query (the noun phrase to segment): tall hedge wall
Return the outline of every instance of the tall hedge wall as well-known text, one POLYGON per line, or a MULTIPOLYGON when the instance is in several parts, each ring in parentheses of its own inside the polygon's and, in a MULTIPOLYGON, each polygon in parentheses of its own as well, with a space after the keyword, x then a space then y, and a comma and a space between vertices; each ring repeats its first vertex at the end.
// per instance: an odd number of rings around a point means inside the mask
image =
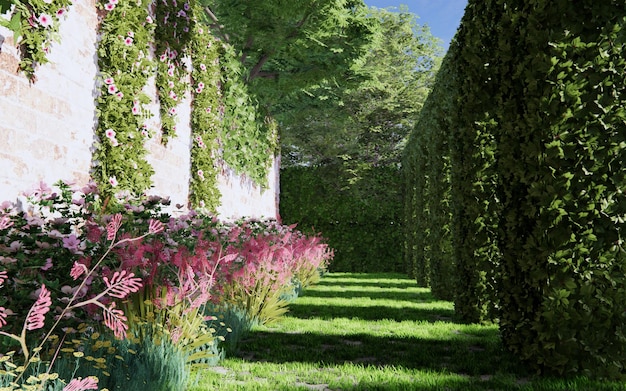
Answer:
MULTIPOLYGON (((422 176, 430 178, 424 201, 407 203, 407 224, 416 224, 413 217, 428 209, 430 214, 452 213, 450 234, 454 250, 456 311, 467 320, 482 320, 496 310, 504 345, 539 370, 613 377, 623 376, 626 357, 626 258, 620 235, 626 224, 626 98, 626 3, 622 0, 534 0, 470 0, 463 21, 442 67, 448 74, 440 77, 419 123, 410 143, 431 143, 426 146, 408 145, 405 157, 405 176, 413 183, 424 183, 422 176), (433 185, 433 167, 450 164, 450 207, 448 212, 432 208, 442 199, 433 185), (425 134, 441 134, 448 139, 448 149, 439 154, 431 153, 440 141, 425 134)), ((406 249, 415 248, 409 234, 406 249)), ((432 236, 432 224, 424 228, 432 236)), ((430 224, 440 221, 431 215, 430 224)))
POLYGON ((314 229, 328 239, 328 243, 335 251, 335 257, 329 267, 329 271, 364 272, 405 272, 407 268, 404 262, 403 247, 403 205, 401 171, 395 167, 375 167, 361 173, 361 178, 353 184, 348 183, 350 176, 342 165, 327 165, 316 167, 289 167, 281 170, 281 189, 280 212, 283 221, 287 224, 297 223, 300 230, 314 229))

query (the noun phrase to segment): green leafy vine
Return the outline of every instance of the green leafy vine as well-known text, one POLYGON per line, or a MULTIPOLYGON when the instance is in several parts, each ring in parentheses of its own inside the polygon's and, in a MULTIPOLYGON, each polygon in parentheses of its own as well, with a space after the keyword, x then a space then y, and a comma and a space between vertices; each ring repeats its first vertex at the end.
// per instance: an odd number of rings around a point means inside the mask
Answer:
POLYGON ((217 138, 222 119, 220 107, 220 91, 218 82, 220 78, 219 48, 221 44, 200 24, 196 24, 192 41, 192 81, 193 107, 191 115, 191 123, 193 142, 191 155, 190 205, 195 208, 204 208, 215 211, 220 202, 220 196, 217 186, 217 138))
POLYGON ((19 69, 23 71, 31 81, 35 81, 35 72, 38 66, 48 63, 47 55, 50 51, 50 46, 52 42, 58 41, 58 31, 61 18, 64 18, 72 2, 68 0, 0 0, 0 16, 12 9, 8 19, 0 19, 0 24, 13 32, 13 38, 16 45, 21 51, 19 69))
POLYGON ((245 175, 263 187, 267 186, 267 174, 277 147, 277 124, 272 118, 262 118, 258 104, 250 93, 243 79, 244 72, 243 66, 231 45, 224 44, 221 58, 222 68, 223 100, 225 109, 225 113, 223 125, 219 140, 223 158, 226 164, 236 172, 245 175))
POLYGON ((153 169, 145 158, 147 151, 144 145, 145 139, 151 135, 144 121, 152 115, 143 107, 152 100, 142 91, 155 67, 149 57, 148 48, 153 39, 154 23, 148 11, 148 5, 135 0, 127 1, 110 0, 99 4, 104 13, 101 28, 101 39, 98 49, 98 62, 102 78, 101 92, 98 98, 98 122, 96 133, 98 140, 93 159, 93 177, 99 185, 99 189, 104 196, 111 196, 122 190, 128 191, 135 195, 142 195, 150 186, 153 169))
POLYGON ((188 50, 191 41, 194 22, 193 15, 193 5, 191 1, 180 1, 180 5, 176 0, 157 0, 155 10, 158 27, 155 32, 155 42, 157 61, 157 72, 156 81, 160 104, 162 138, 162 142, 165 146, 171 137, 175 137, 176 130, 177 106, 180 102, 189 88, 188 71, 183 59, 188 50))

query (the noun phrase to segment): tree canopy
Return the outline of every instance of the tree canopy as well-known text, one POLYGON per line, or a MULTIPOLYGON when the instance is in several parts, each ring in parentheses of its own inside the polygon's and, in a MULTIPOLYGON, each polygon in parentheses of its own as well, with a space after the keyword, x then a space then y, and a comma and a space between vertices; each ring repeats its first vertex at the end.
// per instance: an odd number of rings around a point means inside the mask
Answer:
POLYGON ((269 0, 254 2, 239 0, 204 0, 209 23, 213 32, 229 43, 239 55, 248 88, 261 105, 279 124, 283 151, 283 164, 311 165, 350 161, 351 165, 379 165, 399 163, 400 152, 430 89, 442 52, 438 39, 432 36, 428 27, 417 24, 417 16, 402 8, 399 12, 367 7, 362 0, 269 0))
POLYGON ((372 8, 367 15, 376 27, 366 52, 352 65, 351 74, 360 76, 359 82, 337 86, 322 86, 317 88, 327 93, 300 97, 301 103, 291 102, 291 114, 283 117, 283 140, 284 152, 289 155, 286 164, 322 164, 334 162, 338 160, 349 161, 356 164, 381 165, 398 163, 401 150, 430 90, 440 59, 442 51, 437 38, 433 37, 426 26, 420 26, 415 15, 403 9, 398 12, 372 8))
POLYGON ((293 93, 332 79, 349 70, 355 59, 361 56, 370 41, 373 29, 366 15, 367 8, 361 0, 274 0, 256 1, 234 0, 204 0, 207 13, 213 32, 232 45, 239 54, 246 72, 244 76, 252 91, 258 96, 260 103, 269 109, 293 93))

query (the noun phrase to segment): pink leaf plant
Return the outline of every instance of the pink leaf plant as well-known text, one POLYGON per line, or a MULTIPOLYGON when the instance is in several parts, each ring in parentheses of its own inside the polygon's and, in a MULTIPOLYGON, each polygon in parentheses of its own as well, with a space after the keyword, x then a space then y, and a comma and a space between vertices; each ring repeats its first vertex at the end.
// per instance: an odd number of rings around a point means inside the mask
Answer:
POLYGON ((77 391, 94 390, 98 390, 98 378, 92 376, 85 378, 79 378, 71 380, 63 389, 63 391, 77 391))
MULTIPOLYGON (((30 201, 35 200, 34 206, 16 211, 15 206, 2 204, 3 211, 8 213, 9 219, 3 219, 3 226, 10 229, 5 238, 0 236, 0 265, 9 269, 0 271, 0 287, 8 284, 19 292, 28 281, 20 266, 26 264, 30 273, 38 273, 44 276, 59 265, 71 264, 71 270, 65 269, 73 280, 82 280, 77 287, 64 287, 60 290, 71 296, 59 300, 65 303, 64 308, 58 307, 54 322, 34 351, 38 352, 49 339, 62 320, 73 314, 75 309, 93 307, 102 309, 104 325, 112 330, 116 338, 124 338, 128 327, 125 323, 127 319, 122 310, 117 308, 114 299, 123 299, 141 289, 143 285, 142 279, 125 270, 106 273, 107 267, 102 265, 116 247, 136 241, 140 241, 148 236, 163 231, 163 224, 155 220, 149 221, 148 232, 136 237, 124 234, 121 239, 117 237, 123 221, 120 214, 112 217, 106 227, 108 244, 105 248, 101 234, 105 229, 97 228, 85 202, 79 197, 68 199, 66 191, 58 192, 65 194, 66 199, 60 201, 55 193, 43 196, 45 188, 36 195, 28 195, 30 201), (100 251, 99 260, 92 265, 91 256, 84 256, 80 259, 72 262, 53 262, 49 254, 59 253, 72 256, 74 252, 60 252, 84 242, 89 244, 85 251, 100 251), (15 242, 14 238, 24 237, 24 231, 42 240, 34 240, 24 249, 32 259, 26 259, 25 254, 15 252, 7 243, 15 242), (59 210, 63 210, 67 218, 56 217, 57 203, 59 210), (70 235, 64 224, 76 226, 70 235), (99 289, 103 290, 96 294, 88 292, 90 288, 99 289), (33 260, 41 260, 42 265, 32 264, 33 260), (42 208, 37 202, 43 202, 46 207, 42 208), (43 217, 33 219, 38 213, 43 217), (6 258, 10 253, 16 258, 6 258), (52 217, 48 218, 44 213, 50 213, 52 217), (101 279, 97 279, 97 273, 101 273, 101 279), (93 285, 93 281, 102 281, 93 285)), ((36 293, 36 301, 27 311, 23 325, 19 333, 0 329, 0 334, 14 340, 20 344, 25 366, 29 365, 30 352, 27 343, 27 333, 44 328, 46 324, 46 315, 51 311, 53 298, 47 284, 43 283, 36 293)), ((0 310, 0 328, 7 326, 10 315, 15 314, 4 305, 0 310)), ((67 389, 93 389, 88 380, 82 378, 81 382, 69 383, 76 387, 67 389)), ((10 305, 14 303, 11 295, 5 297, 10 305)), ((80 191, 83 196, 87 193, 80 191)))

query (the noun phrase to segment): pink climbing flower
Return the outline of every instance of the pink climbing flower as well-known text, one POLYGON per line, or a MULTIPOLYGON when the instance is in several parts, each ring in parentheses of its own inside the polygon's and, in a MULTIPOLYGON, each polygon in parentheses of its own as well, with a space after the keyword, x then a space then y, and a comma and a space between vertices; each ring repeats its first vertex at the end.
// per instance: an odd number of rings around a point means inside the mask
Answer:
POLYGON ((176 115, 177 111, 175 107, 172 107, 169 111, 170 115, 176 115))
POLYGON ((199 66, 199 67, 201 70, 202 71, 206 71, 206 69, 207 69, 205 64, 201 63, 199 66))
POLYGON ((123 98, 124 94, 120 91, 116 93, 116 97, 121 100, 123 98))
POLYGON ((134 32, 132 31, 128 31, 127 34, 128 37, 134 38, 134 32))
POLYGON ((119 1, 120 0, 109 0, 109 2, 110 4, 117 5, 119 1))
POLYGON ((132 109, 131 110, 134 115, 138 115, 140 113, 140 109, 138 105, 133 105, 132 109))
POLYGON ((146 22, 149 24, 152 24, 153 22, 153 20, 151 16, 147 16, 146 18, 146 22))
POLYGON ((51 258, 47 258, 45 263, 44 266, 40 267, 40 270, 45 271, 49 270, 54 266, 51 258))
POLYGON ((197 90, 195 90, 197 94, 198 94, 202 93, 203 89, 199 87, 197 88, 195 89, 197 90))
POLYGON ((118 186, 118 182, 115 176, 111 176, 113 177, 109 177, 108 181, 111 186, 114 187, 118 186))
POLYGON ((112 128, 111 130, 110 128, 105 131, 105 136, 110 139, 114 138, 116 134, 116 133, 112 128))
POLYGON ((197 173, 198 177, 202 180, 206 179, 204 178, 204 174, 203 170, 198 170, 197 173))
POLYGON ((30 309, 26 318, 25 327, 26 330, 34 330, 42 328, 44 325, 45 319, 45 315, 50 309, 51 303, 50 292, 46 288, 44 283, 41 288, 38 298, 34 305, 30 309))
POLYGON ((81 241, 73 234, 69 235, 69 236, 62 239, 63 245, 63 247, 69 250, 74 253, 80 250, 79 248, 81 244, 81 241))
POLYGON ((45 13, 43 13, 38 17, 38 21, 39 23, 42 27, 47 28, 51 26, 53 22, 52 17, 49 15, 45 13))
POLYGON ((104 78, 104 83, 108 85, 110 85, 114 84, 114 79, 112 78, 106 78, 105 80, 104 78))
POLYGON ((124 44, 127 46, 132 46, 133 42, 133 38, 131 37, 126 37, 124 40, 124 44))
POLYGON ((106 11, 111 11, 115 8, 115 4, 111 3, 106 3, 104 7, 106 11))
POLYGON ((117 87, 113 84, 111 84, 107 89, 110 94, 113 94, 117 92, 118 91, 117 87))
POLYGON ((72 379, 63 389, 63 391, 77 391, 94 390, 98 390, 98 377, 91 376, 83 379, 82 378, 72 379))
POLYGON ((59 17, 63 16, 65 14, 66 10, 64 8, 60 8, 56 13, 56 16, 59 17))

